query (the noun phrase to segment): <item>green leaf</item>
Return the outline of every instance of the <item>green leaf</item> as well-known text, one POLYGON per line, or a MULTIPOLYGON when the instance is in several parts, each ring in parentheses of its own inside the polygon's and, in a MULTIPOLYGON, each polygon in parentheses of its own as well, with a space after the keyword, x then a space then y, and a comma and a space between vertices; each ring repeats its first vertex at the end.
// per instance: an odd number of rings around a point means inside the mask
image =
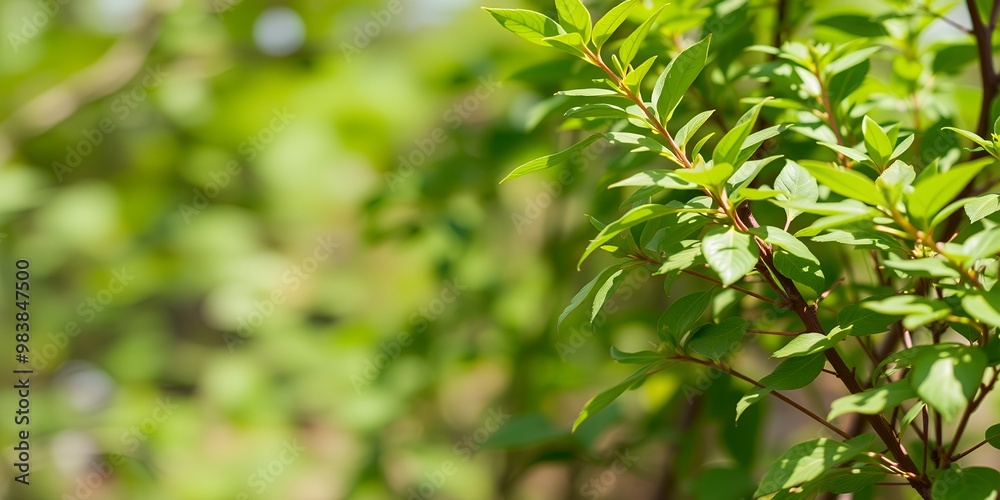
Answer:
POLYGON ((838 315, 837 321, 839 326, 845 329, 850 329, 850 335, 855 336, 864 336, 883 333, 889 330, 889 325, 901 319, 901 315, 892 315, 879 313, 864 307, 865 301, 877 301, 884 297, 874 297, 861 302, 850 304, 842 309, 838 315))
MULTIPOLYGON (((800 202, 815 203, 818 199, 819 194, 817 181, 805 169, 792 160, 787 160, 785 166, 775 180, 775 189, 782 191, 786 194, 778 199, 794 202, 800 202)), ((787 221, 791 221, 802 212, 793 208, 785 207, 787 221)))
POLYGON ((652 170, 635 174, 628 178, 608 186, 612 188, 637 186, 641 187, 650 186, 657 186, 666 189, 695 190, 700 189, 698 185, 689 181, 683 179, 676 175, 673 171, 667 170, 652 170))
POLYGON ((614 105, 603 103, 595 103, 571 108, 563 115, 567 117, 588 118, 599 118, 626 119, 631 116, 626 110, 614 105))
POLYGON ((812 356, 791 358, 784 361, 778 365, 772 373, 759 380, 764 387, 756 387, 743 396, 737 404, 736 411, 736 421, 745 410, 773 391, 790 390, 798 389, 806 386, 818 377, 825 365, 825 358, 821 353, 812 356))
POLYGON ((829 439, 823 438, 799 444, 794 446, 782 454, 763 477, 757 490, 754 494, 754 498, 772 494, 782 490, 794 487, 818 478, 825 472, 854 459, 866 450, 871 441, 871 435, 864 435, 844 443, 829 439))
POLYGON ((850 329, 845 329, 838 326, 833 329, 827 334, 813 332, 805 333, 796 336, 787 344, 772 355, 772 357, 778 358, 808 356, 821 352, 833 347, 842 340, 850 333, 850 329))
POLYGON ((642 205, 631 210, 617 220, 607 225, 591 242, 583 254, 578 265, 578 270, 585 259, 595 250, 622 232, 640 223, 660 217, 680 212, 703 212, 708 209, 697 207, 691 207, 675 202, 671 202, 666 205, 652 204, 642 205))
POLYGON ((580 142, 560 152, 533 160, 523 164, 516 168, 501 181, 501 183, 534 172, 550 168, 562 164, 571 159, 573 155, 584 149, 601 137, 603 135, 598 133, 592 135, 580 142))
POLYGON ((648 376, 649 372, 663 365, 664 361, 658 361, 645 365, 617 385, 597 395, 587 402, 579 415, 573 425, 572 430, 574 432, 590 417, 606 407, 624 393, 627 389, 640 380, 648 376))
POLYGON ((700 41, 688 47, 669 63, 655 84, 652 95, 652 101, 659 117, 663 123, 668 122, 678 104, 707 62, 707 58, 711 37, 710 35, 700 41))
POLYGON ((863 118, 862 128, 866 150, 868 154, 880 168, 884 167, 893 150, 894 145, 890 142, 888 137, 878 124, 867 116, 863 118))
POLYGON ((975 395, 982 381, 987 364, 987 357, 980 349, 966 346, 959 346, 953 349, 928 352, 921 355, 913 361, 913 368, 909 378, 912 385, 921 399, 940 413, 945 420, 950 422, 963 411, 969 399, 975 395))
POLYGON ((987 324, 992 327, 996 327, 1000 326, 1000 289, 995 287, 989 291, 984 290, 967 293, 962 299, 962 308, 975 319, 987 324))
POLYGON ((869 162, 873 160, 870 157, 864 153, 854 148, 826 142, 819 142, 818 144, 828 148, 845 156, 848 158, 857 162, 869 162))
POLYGON ((581 34, 574 32, 547 37, 542 40, 548 43, 554 48, 561 50, 583 59, 587 59, 587 55, 585 51, 585 42, 581 34))
POLYGON ((818 293, 825 289, 825 278, 822 271, 819 259, 800 241, 792 235, 779 228, 768 226, 754 229, 753 232, 770 244, 783 250, 774 254, 774 264, 779 272, 797 282, 804 284, 818 293))
POLYGON ((737 122, 720 140, 713 153, 713 163, 717 165, 720 164, 729 163, 738 166, 738 159, 745 141, 749 137, 761 109, 764 103, 762 102, 754 106, 743 115, 737 122))
POLYGON ((986 194, 975 198, 964 206, 967 215, 972 223, 974 223, 1000 210, 1000 195, 996 194, 986 194))
POLYGON ((913 191, 907 198, 907 209, 911 218, 924 221, 928 221, 955 198, 976 176, 987 165, 993 162, 993 158, 982 158, 954 166, 949 170, 920 180, 914 187, 913 191))
POLYGON ((916 175, 913 167, 900 161, 896 161, 883 171, 876 181, 876 186, 885 193, 891 206, 894 206, 901 199, 903 195, 909 192, 916 175))
POLYGON ((827 186, 836 193, 849 199, 855 199, 874 206, 885 206, 887 202, 876 186, 874 181, 861 173, 817 161, 804 160, 799 164, 821 183, 827 186))
POLYGON ((592 25, 590 13, 580 0, 555 0, 559 20, 561 25, 569 31, 577 33, 581 36, 584 43, 590 42, 592 25))
POLYGON ((905 379, 889 384, 839 398, 831 402, 831 410, 826 419, 830 421, 841 415, 849 413, 856 413, 874 415, 897 406, 907 399, 916 398, 917 394, 905 379))
POLYGON ((652 274, 658 275, 687 269, 699 263, 703 263, 702 246, 700 241, 696 240, 686 240, 670 246, 666 252, 667 257, 663 262, 660 268, 652 274))
POLYGON ((765 166, 781 158, 780 156, 773 156, 762 159, 746 161, 728 180, 726 184, 726 191, 730 196, 730 200, 738 200, 741 194, 740 191, 751 183, 765 166))
POLYGON ((880 300, 864 302, 864 307, 882 314, 904 316, 903 324, 906 328, 911 330, 929 323, 946 318, 952 312, 946 303, 922 297, 911 295, 900 295, 898 296, 891 296, 880 300))
POLYGON ((935 486, 932 490, 932 500, 996 500, 1000 495, 1000 471, 984 467, 959 468, 953 464, 954 467, 941 473, 935 480, 935 486))
POLYGON ((616 271, 607 278, 602 286, 596 292, 592 306, 590 319, 592 323, 602 309, 607 300, 616 290, 628 275, 628 270, 623 268, 616 271))
POLYGON ((1000 449, 1000 424, 994 424, 986 430, 985 435, 985 439, 989 445, 997 449, 1000 449))
POLYGON ((703 255, 711 268, 720 276, 723 286, 727 287, 743 278, 753 270, 759 257, 759 250, 753 239, 748 234, 740 232, 733 228, 728 229, 718 228, 705 235, 701 246, 703 255))
POLYGON ((565 96, 595 97, 622 96, 619 92, 610 89, 592 88, 587 89, 579 89, 556 92, 556 95, 565 96))
POLYGON ((616 347, 612 346, 611 349, 611 357, 616 361, 623 364, 646 364, 664 360, 664 356, 659 353, 651 351, 641 351, 632 353, 620 351, 616 347))
POLYGON ((988 230, 976 233, 969 237, 962 245, 964 252, 968 257, 969 261, 975 261, 980 259, 997 255, 1000 251, 1000 227, 995 227, 988 230))
POLYGON ((544 46, 551 46, 551 44, 545 41, 545 38, 565 33, 555 21, 540 13, 522 9, 497 9, 484 7, 503 27, 517 35, 533 43, 544 46))
POLYGON ((717 190, 723 186, 729 179, 732 175, 734 171, 733 165, 726 163, 709 165, 701 164, 691 169, 676 170, 675 173, 678 177, 711 189, 717 190))
POLYGON ((886 474, 883 469, 869 465, 863 465, 859 467, 853 467, 849 469, 843 469, 844 472, 824 481, 822 486, 822 490, 831 492, 839 495, 853 493, 857 493, 864 489, 869 487, 885 478, 886 474))
POLYGON ((909 276, 914 277, 939 278, 960 278, 960 273, 943 260, 937 258, 930 257, 926 258, 905 260, 897 260, 887 259, 883 261, 883 265, 887 268, 900 271, 909 276))
POLYGON ((600 49, 604 44, 627 18, 634 7, 638 4, 638 0, 628 0, 614 7, 594 25, 592 38, 595 46, 600 49))
POLYGON ((858 37, 871 38, 889 35, 881 23, 872 21, 870 17, 866 15, 852 14, 840 14, 829 16, 818 20, 814 23, 820 26, 824 26, 835 29, 844 33, 858 37))
POLYGON ((658 9, 641 25, 631 34, 625 40, 619 50, 620 59, 623 67, 628 67, 638 52, 639 48, 646 37, 652 25, 666 6, 664 5, 658 9))
POLYGON ((738 317, 730 317, 721 322, 704 325, 693 333, 686 344, 686 348, 696 353, 716 361, 720 360, 723 356, 735 348, 745 335, 746 331, 749 327, 749 322, 745 321, 738 317))
MULTIPOLYGON (((623 80, 623 84, 632 92, 637 95, 641 95, 641 89, 642 83, 653 64, 656 60, 658 56, 652 56, 645 61, 633 70, 628 72, 623 80)), ((637 116, 642 112, 641 108, 636 114, 637 116)), ((642 120, 647 121, 643 113, 642 120)))
POLYGON ((704 314, 708 308, 714 295, 712 291, 705 291, 686 295, 674 301, 666 310, 660 318, 657 325, 657 332, 660 338, 675 347, 680 346, 684 336, 704 314))
POLYGON ((686 150, 687 143, 714 112, 714 110, 709 110, 698 114, 691 118, 685 125, 681 127, 675 135, 675 142, 681 150, 686 150))
POLYGON ((615 264, 604 269, 581 289, 571 300, 569 304, 561 313, 557 321, 557 330, 560 329, 562 324, 566 317, 576 309, 589 298, 597 285, 597 283, 602 282, 613 273, 620 271, 622 264, 615 264))
POLYGON ((996 156, 996 148, 992 142, 983 138, 972 132, 952 127, 943 127, 944 130, 951 130, 972 141, 981 147, 992 155, 996 156))

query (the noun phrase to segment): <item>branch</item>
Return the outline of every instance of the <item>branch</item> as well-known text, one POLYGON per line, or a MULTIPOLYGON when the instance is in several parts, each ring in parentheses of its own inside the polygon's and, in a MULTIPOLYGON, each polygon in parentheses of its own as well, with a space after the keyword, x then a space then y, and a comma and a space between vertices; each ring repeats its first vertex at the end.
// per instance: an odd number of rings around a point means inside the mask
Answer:
MULTIPOLYGON (((780 393, 772 390, 771 394, 788 404, 810 418, 820 423, 845 439, 851 439, 853 436, 840 429, 811 411, 780 393)), ((766 388, 763 384, 729 367, 723 365, 686 356, 678 356, 676 359, 689 361, 709 367, 714 368, 739 378, 759 388, 766 388)))

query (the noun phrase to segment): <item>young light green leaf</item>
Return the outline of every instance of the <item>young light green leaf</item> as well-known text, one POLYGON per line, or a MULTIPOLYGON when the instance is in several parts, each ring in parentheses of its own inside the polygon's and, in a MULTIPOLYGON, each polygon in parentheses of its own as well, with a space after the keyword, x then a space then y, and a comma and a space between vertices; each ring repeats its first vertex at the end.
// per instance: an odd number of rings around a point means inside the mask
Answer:
POLYGON ((727 287, 743 278, 753 270, 757 263, 759 255, 759 250, 753 239, 748 234, 740 232, 732 227, 728 229, 718 228, 706 234, 702 242, 702 252, 710 267, 720 276, 723 286, 727 287))
POLYGON ((676 347, 680 345, 685 335, 705 312, 709 306, 713 295, 712 291, 705 291, 686 295, 674 301, 666 310, 658 321, 657 332, 661 339, 676 347))
POLYGON ((867 450, 871 440, 871 435, 864 435, 845 443, 823 438, 796 445, 783 453, 765 475, 753 497, 758 498, 800 485, 818 478, 825 472, 854 459, 867 450), (859 438, 867 436, 865 440, 859 438))
POLYGON ((624 41, 619 51, 620 61, 625 68, 630 64, 638 52, 640 46, 645 39, 651 27, 665 7, 665 4, 655 11, 651 16, 631 34, 624 41))
MULTIPOLYGON (((818 199, 819 194, 817 181, 805 169, 792 160, 787 160, 785 166, 775 180, 775 189, 786 193, 778 199, 796 202, 815 203, 818 199)), ((786 213, 787 221, 790 222, 802 212, 794 208, 784 207, 786 213)))
POLYGON ((582 35, 575 32, 565 33, 544 38, 543 41, 547 42, 552 47, 561 50, 583 59, 587 59, 587 55, 585 51, 585 42, 582 35))
POLYGON ((968 402, 976 393, 982 381, 987 364, 987 358, 981 349, 967 346, 959 346, 954 349, 927 352, 918 357, 913 363, 913 368, 909 378, 912 385, 921 399, 940 413, 949 423, 962 412, 968 402))
POLYGON ((717 190, 727 182, 734 172, 733 165, 726 163, 709 165, 701 164, 691 169, 676 170, 675 173, 678 177, 708 188, 717 190))
POLYGON ((917 259, 886 259, 882 261, 883 265, 887 268, 899 271, 908 276, 915 277, 938 278, 949 278, 956 279, 961 277, 960 272, 952 267, 948 262, 938 258, 929 257, 917 259))
POLYGON ((641 187, 650 186, 657 186, 667 189, 696 190, 700 189, 698 185, 689 181, 683 179, 678 176, 672 170, 652 170, 635 174, 628 178, 608 186, 612 188, 618 187, 637 186, 641 187))
POLYGON ((569 109, 564 115, 567 117, 590 118, 628 119, 630 115, 626 110, 618 106, 605 103, 591 103, 569 109))
POLYGON ((916 220, 928 221, 953 200, 964 188, 968 183, 972 181, 985 166, 993 162, 993 158, 982 158, 957 165, 945 172, 920 179, 914 187, 913 192, 906 197, 907 209, 910 216, 916 220))
POLYGON ((645 365, 617 385, 597 395, 588 401, 574 423, 572 429, 573 433, 577 430, 581 424, 596 413, 608 406, 629 388, 638 381, 647 377, 650 372, 664 365, 664 361, 657 361, 645 365))
POLYGON ((781 158, 780 156, 772 156, 763 159, 746 161, 740 168, 736 170, 726 183, 726 191, 734 202, 741 196, 740 191, 753 182, 753 181, 763 168, 769 164, 781 158))
POLYGON ((609 89, 591 88, 589 89, 579 89, 556 92, 556 95, 567 96, 597 97, 622 96, 619 92, 609 89))
POLYGON ((943 127, 944 130, 950 130, 972 141, 994 156, 996 156, 997 150, 991 141, 984 139, 976 134, 975 133, 952 127, 943 127))
POLYGON ((862 128, 866 150, 868 154, 881 170, 886 164, 893 151, 893 146, 886 134, 876 122, 867 116, 863 118, 862 128))
POLYGON ((718 323, 707 324, 692 333, 685 347, 691 351, 713 360, 717 361, 736 347, 745 335, 750 323, 738 317, 730 317, 718 323))
POLYGON ((555 21, 540 13, 521 9, 497 9, 484 7, 503 27, 517 35, 533 43, 544 46, 551 46, 551 44, 545 41, 545 38, 558 35, 565 32, 555 21))
POLYGON ((706 64, 711 35, 688 47, 669 63, 656 82, 652 94, 652 101, 659 117, 663 123, 668 122, 681 99, 706 64))
POLYGON ((558 17, 561 25, 569 31, 577 33, 581 36, 584 43, 589 42, 591 37, 591 29, 592 29, 590 13, 580 0, 556 0, 556 5, 558 17))
POLYGON ((754 106, 743 115, 737 122, 722 138, 716 146, 712 156, 714 164, 731 163, 738 167, 738 159, 744 143, 749 136, 757 119, 764 102, 762 102, 754 106))
POLYGON ((874 161, 869 156, 854 148, 826 142, 819 142, 818 144, 828 148, 847 157, 848 158, 857 162, 869 162, 874 161))
POLYGON ((841 415, 849 413, 856 413, 874 415, 897 406, 906 400, 917 397, 916 393, 907 380, 902 380, 839 398, 831 403, 831 410, 826 420, 832 420, 841 415))
POLYGON ((627 18, 634 7, 638 4, 638 0, 628 0, 614 7, 594 24, 592 37, 595 46, 600 49, 604 44, 627 18))
POLYGON ((621 268, 621 264, 610 266, 604 269, 581 289, 571 300, 569 304, 561 313, 557 321, 557 332, 560 328, 566 317, 576 309, 590 297, 598 283, 606 279, 613 273, 618 272, 621 268))
POLYGON ((623 268, 617 270, 608 277, 600 288, 596 292, 592 306, 590 319, 592 323, 602 309, 608 298, 613 294, 628 275, 628 270, 623 268))
MULTIPOLYGON (((642 84, 648 72, 658 57, 653 55, 633 70, 628 72, 623 80, 623 84, 635 95, 641 95, 642 91, 642 84)), ((642 114, 641 108, 637 114, 642 114)), ((643 115, 642 120, 647 120, 643 115)))
POLYGON ((578 265, 578 270, 584 260, 595 250, 622 232, 640 223, 671 214, 682 212, 703 212, 710 209, 698 207, 689 207, 677 202, 671 202, 666 205, 652 204, 642 205, 631 210, 617 220, 607 225, 591 242, 583 254, 578 265))
POLYGON ((580 142, 560 152, 533 160, 523 164, 515 169, 502 180, 501 183, 534 172, 557 166, 569 160, 577 153, 587 147, 603 135, 598 133, 592 135, 580 142))
POLYGON ((962 299, 962 308, 974 318, 993 327, 1000 327, 1000 289, 995 287, 990 291, 983 290, 967 293, 962 299))
POLYGON ((866 176, 858 172, 818 161, 804 160, 799 164, 821 183, 827 186, 833 191, 849 199, 855 199, 874 206, 885 206, 887 202, 872 180, 866 176))
POLYGON ((911 330, 929 323, 946 318, 952 311, 945 302, 912 295, 897 295, 874 301, 865 302, 863 307, 882 314, 904 316, 903 323, 904 327, 911 330))
POLYGON ((976 233, 969 237, 962 245, 964 254, 968 256, 970 263, 983 258, 995 256, 1000 252, 1000 227, 995 227, 990 229, 976 233))
POLYGON ((700 113, 691 118, 685 125, 681 127, 675 135, 675 141, 681 150, 686 150, 687 143, 714 112, 714 110, 709 110, 700 113))
POLYGON ((965 211, 971 222, 974 223, 1000 210, 1000 195, 996 194, 987 194, 973 199, 964 205, 965 211))
POLYGON ((764 387, 756 387, 743 396, 737 404, 736 411, 736 421, 745 410, 773 391, 792 390, 804 387, 813 381, 821 373, 825 363, 825 358, 821 353, 812 356, 787 359, 778 365, 772 373, 759 380, 764 387))
POLYGON ((621 351, 612 345, 611 350, 611 357, 616 361, 623 364, 647 364, 663 360, 664 356, 659 353, 651 351, 627 352, 621 351))
POLYGON ((771 356, 776 358, 795 357, 812 355, 833 347, 845 338, 850 333, 850 329, 845 329, 838 326, 832 329, 828 334, 816 333, 817 332, 804 333, 796 336, 787 344, 771 356))

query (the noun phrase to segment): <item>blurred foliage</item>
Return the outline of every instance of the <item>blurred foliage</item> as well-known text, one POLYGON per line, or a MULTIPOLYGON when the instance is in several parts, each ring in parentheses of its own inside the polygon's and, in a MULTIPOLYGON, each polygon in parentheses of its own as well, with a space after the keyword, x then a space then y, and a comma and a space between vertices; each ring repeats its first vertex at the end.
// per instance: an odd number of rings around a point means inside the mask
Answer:
MULTIPOLYGON (((660 279, 647 277, 624 284, 594 325, 575 317, 556 334, 557 315, 602 263, 595 257, 578 273, 572 266, 594 232, 583 212, 608 221, 624 200, 604 186, 632 165, 610 147, 597 147, 583 165, 496 187, 511 167, 581 139, 581 130, 558 131, 569 103, 554 93, 597 77, 593 70, 509 37, 475 2, 416 0, 314 2, 235 0, 5 0, 0 6, 0 207, 3 283, 12 283, 15 259, 30 259, 32 287, 32 485, 13 482, 14 391, 2 390, 3 499, 175 499, 592 498, 745 498, 758 474, 791 442, 815 436, 803 417, 766 403, 751 407, 733 427, 734 407, 747 386, 708 371, 673 371, 650 380, 570 435, 569 428, 586 399, 630 372, 607 358, 611 344, 628 351, 642 349, 667 301, 660 279)), ((804 20, 842 13, 878 15, 922 10, 906 2, 791 2, 778 30, 773 2, 681 0, 668 5, 653 52, 675 55, 677 45, 711 31, 718 56, 710 80, 700 80, 695 93, 718 110, 713 127, 721 130, 745 108, 738 98, 763 87, 746 71, 764 55, 743 53, 747 46, 781 37, 839 42, 855 39, 857 23, 832 21, 803 27, 804 20)), ((929 129, 920 147, 935 147, 934 129, 976 122, 978 93, 968 37, 934 20, 919 39, 903 28, 886 37, 863 89, 894 113, 916 94, 948 106, 920 108, 919 120, 929 129), (933 61, 922 55, 934 44, 946 46, 933 61)), ((746 360, 766 366, 765 350, 749 348, 746 360)), ((548 0, 517 4, 555 14, 548 0)), ((663 2, 644 3, 631 25, 663 2)), ((683 279, 676 284, 694 290, 704 285, 683 279)), ((591 10, 604 12, 612 2, 594 2, 591 10)), ((693 109, 678 109, 678 120, 692 116, 693 109)), ((800 397, 829 398, 816 390, 800 397)))

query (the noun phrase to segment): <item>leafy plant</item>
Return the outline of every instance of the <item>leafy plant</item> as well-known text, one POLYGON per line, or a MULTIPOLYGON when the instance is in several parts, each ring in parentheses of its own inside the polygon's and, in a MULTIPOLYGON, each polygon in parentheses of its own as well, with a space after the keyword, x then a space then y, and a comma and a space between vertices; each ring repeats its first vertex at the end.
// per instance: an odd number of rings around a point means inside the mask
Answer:
POLYGON ((967 423, 996 384, 1000 370, 1000 319, 998 194, 986 194, 996 181, 982 179, 1000 157, 1000 119, 986 130, 998 78, 992 66, 990 40, 994 23, 971 1, 969 34, 986 50, 982 57, 984 98, 977 131, 966 131, 941 120, 926 127, 919 104, 933 75, 958 69, 941 59, 950 47, 937 47, 929 68, 914 41, 940 13, 925 5, 880 18, 844 14, 817 23, 861 38, 841 45, 783 40, 781 25, 774 44, 740 47, 745 38, 701 25, 702 37, 685 42, 698 23, 658 29, 663 7, 648 13, 618 42, 616 32, 641 8, 636 0, 618 4, 595 22, 581 0, 556 0, 557 20, 534 11, 486 8, 504 27, 532 43, 569 53, 594 70, 592 87, 560 91, 559 95, 577 103, 565 113, 569 127, 588 131, 584 139, 568 149, 518 166, 503 181, 559 165, 601 137, 632 155, 655 155, 657 167, 625 175, 609 187, 635 190, 623 203, 625 213, 612 222, 596 223, 598 233, 583 252, 580 264, 600 248, 615 260, 573 298, 560 320, 585 305, 594 317, 631 267, 643 266, 663 278, 668 295, 679 276, 691 276, 744 297, 719 304, 708 290, 677 297, 664 311, 652 351, 611 353, 618 362, 641 365, 631 376, 590 400, 579 415, 573 429, 654 374, 686 363, 718 369, 753 386, 737 403, 736 418, 765 397, 775 396, 817 422, 832 436, 794 445, 765 473, 754 496, 782 497, 854 492, 888 483, 907 484, 923 498, 995 498, 1000 492, 1000 471, 961 466, 960 460, 983 445, 999 446, 995 425, 981 442, 961 451, 967 423), (906 54, 892 63, 893 79, 913 117, 894 117, 880 110, 872 92, 857 92, 866 84, 873 59, 888 46, 906 54), (726 84, 731 92, 738 78, 762 81, 756 92, 739 100, 750 107, 732 122, 705 108, 704 87, 726 84), (752 335, 765 336, 780 364, 759 380, 742 373, 735 351, 752 335), (831 375, 845 390, 824 412, 815 413, 780 392, 802 388, 831 375), (788 331, 755 330, 745 318, 761 306, 791 313, 788 331), (970 140, 976 147, 964 161, 956 148, 928 145, 946 134, 970 140), (727 67, 741 55, 754 60, 739 71, 727 67), (717 119, 716 132, 700 133, 713 116, 717 119), (819 256, 846 256, 846 267, 819 256), (713 48, 714 37, 727 37, 721 51, 713 48), (839 425, 847 415, 858 419, 848 428, 839 425), (724 314, 726 305, 736 305, 738 314, 724 314), (862 264, 870 267, 867 275, 853 272, 862 264))

